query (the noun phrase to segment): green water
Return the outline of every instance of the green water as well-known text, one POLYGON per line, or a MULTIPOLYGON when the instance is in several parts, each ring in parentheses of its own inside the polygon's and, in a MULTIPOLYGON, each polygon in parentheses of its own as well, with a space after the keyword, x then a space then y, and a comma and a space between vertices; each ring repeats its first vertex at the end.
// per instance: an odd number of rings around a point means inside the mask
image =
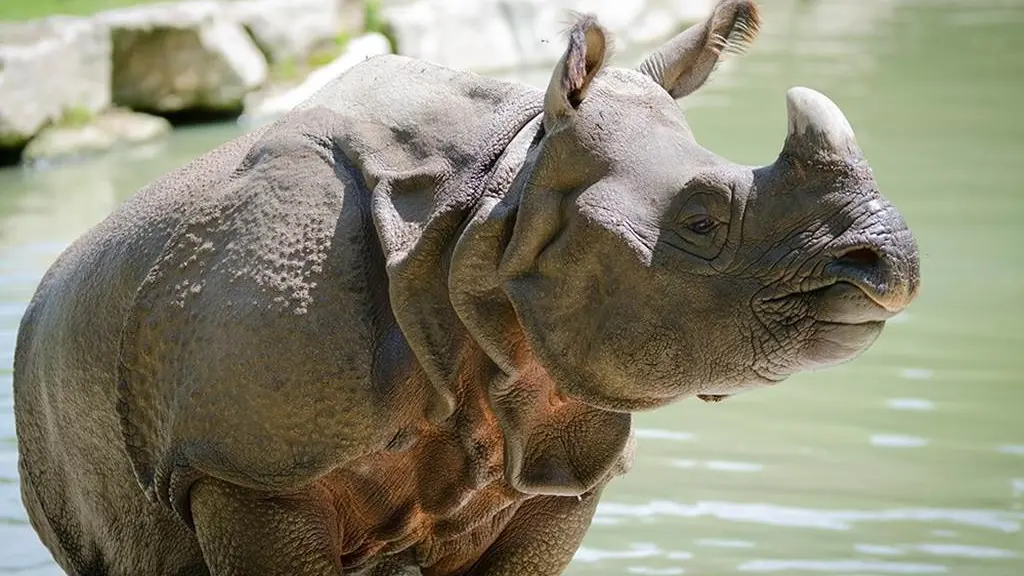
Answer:
MULTIPOLYGON (((952 574, 970 576, 1024 575, 1024 335, 1020 303, 1024 297, 1024 188, 1020 184, 1024 150, 1024 0, 969 0, 801 1, 765 0, 763 35, 745 58, 732 61, 703 93, 684 104, 699 141, 716 152, 742 163, 770 163, 782 143, 785 127, 784 89, 802 83, 830 94, 846 112, 886 194, 903 210, 922 247, 923 292, 910 311, 891 323, 873 349, 851 364, 793 378, 777 387, 709 405, 693 401, 637 417, 639 453, 633 472, 610 487, 570 574, 826 574, 852 576, 879 574, 952 574)), ((26 523, 18 496, 10 392, 10 368, 17 321, 39 277, 61 249, 139 186, 239 132, 234 126, 185 129, 164 145, 45 172, 0 171, 0 574, 59 574, 26 523)))

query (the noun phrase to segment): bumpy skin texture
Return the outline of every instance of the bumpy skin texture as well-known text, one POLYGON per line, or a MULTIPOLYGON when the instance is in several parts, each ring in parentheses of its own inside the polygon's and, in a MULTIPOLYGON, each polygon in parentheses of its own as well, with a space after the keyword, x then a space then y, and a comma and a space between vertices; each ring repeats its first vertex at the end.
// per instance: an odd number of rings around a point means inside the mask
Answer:
POLYGON ((728 0, 633 70, 604 68, 607 37, 592 16, 575 24, 546 93, 393 55, 364 62, 282 120, 225 145, 143 189, 68 249, 46 274, 22 321, 15 356, 15 403, 23 497, 32 525, 68 574, 549 576, 562 573, 583 538, 603 488, 632 462, 631 412, 697 396, 710 400, 783 379, 800 370, 849 360, 871 345, 886 319, 908 305, 918 290, 918 250, 900 214, 880 194, 844 117, 827 98, 803 88, 789 92, 790 132, 777 162, 762 168, 739 167, 697 146, 675 101, 703 85, 721 54, 753 38, 759 22, 752 2, 728 0))

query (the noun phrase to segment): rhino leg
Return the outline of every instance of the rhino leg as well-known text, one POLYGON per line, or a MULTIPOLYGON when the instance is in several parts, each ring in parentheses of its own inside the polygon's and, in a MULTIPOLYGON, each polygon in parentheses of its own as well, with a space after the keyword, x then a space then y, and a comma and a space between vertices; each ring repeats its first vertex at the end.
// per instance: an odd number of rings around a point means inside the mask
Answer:
POLYGON ((519 509, 502 532, 471 569, 465 572, 474 576, 557 576, 563 573, 578 549, 589 527, 603 488, 603 484, 577 498, 573 496, 545 496, 532 499, 519 509))
POLYGON ((257 574, 269 576, 341 576, 340 556, 334 553, 337 523, 331 516, 325 495, 312 490, 302 494, 283 496, 262 494, 215 479, 206 478, 197 482, 191 493, 191 509, 197 538, 212 576, 247 576, 257 574))

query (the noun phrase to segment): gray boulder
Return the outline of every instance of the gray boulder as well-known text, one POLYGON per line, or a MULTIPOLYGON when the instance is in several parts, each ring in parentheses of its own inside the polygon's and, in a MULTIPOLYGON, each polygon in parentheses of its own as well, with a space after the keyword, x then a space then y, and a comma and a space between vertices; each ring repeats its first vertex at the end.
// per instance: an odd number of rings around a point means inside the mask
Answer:
POLYGON ((336 0, 245 0, 231 3, 228 7, 238 22, 242 24, 270 62, 303 61, 316 51, 334 44, 341 33, 354 31, 349 23, 343 22, 340 3, 336 0))
POLYGON ((157 4, 110 11, 96 17, 110 28, 113 45, 113 99, 115 104, 135 109, 164 113, 187 110, 226 111, 241 110, 244 96, 263 85, 268 75, 267 61, 242 27, 220 3, 199 1, 175 4, 157 4))
POLYGON ((163 137, 171 131, 171 125, 165 118, 118 109, 105 112, 90 122, 76 125, 52 125, 45 128, 27 144, 22 154, 22 163, 34 165, 104 152, 119 146, 146 143, 163 137))
POLYGON ((108 107, 111 101, 111 43, 104 27, 84 18, 54 17, 44 20, 25 23, 0 23, 0 148, 19 148, 44 127, 70 113, 93 114, 108 107))
POLYGON ((378 33, 370 33, 355 38, 349 42, 341 55, 325 65, 314 70, 298 85, 267 93, 254 93, 246 99, 246 109, 239 119, 241 123, 250 127, 269 122, 283 115, 314 95, 328 85, 347 70, 371 57, 390 53, 390 44, 386 37, 378 33))
POLYGON ((391 24, 398 48, 402 54, 450 66, 465 68, 480 72, 502 72, 517 68, 537 66, 549 67, 560 56, 563 47, 556 34, 563 30, 571 12, 600 12, 605 26, 612 35, 620 52, 635 47, 648 47, 678 32, 684 25, 696 21, 711 10, 712 0, 644 0, 616 2, 597 0, 393 0, 383 9, 386 20, 391 24))

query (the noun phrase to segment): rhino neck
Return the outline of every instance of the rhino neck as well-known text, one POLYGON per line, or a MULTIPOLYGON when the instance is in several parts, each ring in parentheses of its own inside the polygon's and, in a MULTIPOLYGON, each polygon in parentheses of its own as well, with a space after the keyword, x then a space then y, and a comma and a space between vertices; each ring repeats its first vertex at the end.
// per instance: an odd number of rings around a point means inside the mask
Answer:
POLYGON ((603 410, 562 394, 532 350, 510 300, 501 287, 497 268, 505 255, 519 209, 520 183, 526 179, 531 168, 525 161, 535 146, 539 127, 538 119, 519 134, 496 167, 494 174, 472 217, 461 234, 453 251, 448 279, 449 293, 454 310, 476 344, 488 358, 493 368, 481 383, 503 431, 505 478, 514 489, 530 494, 579 495, 592 489, 613 474, 624 473, 632 463, 633 442, 630 413, 603 410))
POLYGON ((484 195, 494 193, 506 171, 516 169, 507 148, 541 112, 541 93, 531 87, 502 82, 401 57, 390 57, 369 61, 355 68, 318 96, 310 107, 322 107, 334 113, 332 125, 308 135, 317 140, 328 134, 336 163, 356 187, 366 189, 367 229, 376 234, 387 275, 387 294, 393 318, 432 388, 425 409, 428 420, 437 424, 449 419, 460 401, 454 384, 461 374, 460 353, 465 338, 458 318, 447 301, 450 251, 484 195))

